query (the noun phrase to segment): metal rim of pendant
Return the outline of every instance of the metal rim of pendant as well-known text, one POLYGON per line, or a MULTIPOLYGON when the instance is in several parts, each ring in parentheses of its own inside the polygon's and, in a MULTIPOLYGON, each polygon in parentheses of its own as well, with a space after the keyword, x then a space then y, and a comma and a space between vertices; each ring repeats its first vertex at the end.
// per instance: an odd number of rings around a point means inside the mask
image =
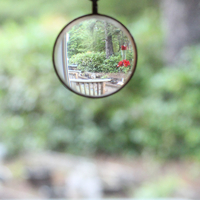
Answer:
POLYGON ((65 26, 62 29, 58 35, 54 44, 53 51, 53 56, 52 54, 54 70, 55 70, 57 76, 63 85, 68 89, 74 93, 81 96, 89 98, 96 99, 107 97, 112 95, 118 92, 126 86, 129 82, 133 76, 135 72, 137 64, 138 56, 137 47, 134 39, 131 33, 130 32, 122 23, 115 19, 109 16, 100 14, 97 11, 97 1, 99 0, 90 0, 93 1, 93 12, 92 14, 84 15, 75 19, 70 22, 65 26), (98 16, 106 18, 114 21, 120 25, 126 30, 130 37, 132 41, 134 52, 134 60, 133 69, 127 80, 125 84, 115 91, 111 93, 99 96, 92 96, 83 94, 78 92, 74 90, 69 86, 65 83, 65 82, 60 76, 57 69, 55 59, 55 50, 58 40, 65 29, 73 23, 81 19, 91 17, 91 18, 97 16, 98 16))

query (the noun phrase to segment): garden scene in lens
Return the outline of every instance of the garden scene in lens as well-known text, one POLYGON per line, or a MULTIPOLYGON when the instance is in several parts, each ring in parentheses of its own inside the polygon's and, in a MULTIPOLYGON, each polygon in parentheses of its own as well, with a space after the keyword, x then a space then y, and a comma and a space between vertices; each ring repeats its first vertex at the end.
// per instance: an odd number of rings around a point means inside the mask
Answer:
POLYGON ((69 25, 70 27, 66 26, 58 38, 54 52, 55 62, 55 67, 58 75, 67 86, 73 91, 85 96, 95 97, 99 97, 112 94, 121 89, 130 79, 136 66, 136 48, 132 37, 124 27, 113 20, 108 20, 104 17, 99 19, 91 16, 90 18, 77 23, 76 20, 69 25))

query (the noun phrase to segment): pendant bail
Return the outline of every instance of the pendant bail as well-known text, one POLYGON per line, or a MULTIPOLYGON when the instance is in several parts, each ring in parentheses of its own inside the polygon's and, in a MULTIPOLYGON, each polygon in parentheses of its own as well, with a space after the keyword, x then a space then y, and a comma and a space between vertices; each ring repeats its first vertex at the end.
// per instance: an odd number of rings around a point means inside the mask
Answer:
POLYGON ((98 6, 97 1, 99 0, 91 0, 93 3, 93 9, 92 10, 93 14, 98 14, 98 6))

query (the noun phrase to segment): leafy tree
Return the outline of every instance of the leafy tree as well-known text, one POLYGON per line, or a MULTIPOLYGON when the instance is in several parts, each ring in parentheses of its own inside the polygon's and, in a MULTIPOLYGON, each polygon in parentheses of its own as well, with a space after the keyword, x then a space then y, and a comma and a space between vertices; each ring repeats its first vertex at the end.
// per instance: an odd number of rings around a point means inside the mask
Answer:
POLYGON ((128 36, 124 36, 123 31, 118 28, 107 22, 106 22, 99 20, 87 20, 73 27, 69 32, 68 53, 69 51, 68 56, 71 57, 79 53, 83 53, 91 51, 98 52, 104 52, 106 53, 106 57, 107 59, 115 53, 121 51, 121 45, 127 43, 125 44, 129 45, 129 41, 127 37, 128 36))

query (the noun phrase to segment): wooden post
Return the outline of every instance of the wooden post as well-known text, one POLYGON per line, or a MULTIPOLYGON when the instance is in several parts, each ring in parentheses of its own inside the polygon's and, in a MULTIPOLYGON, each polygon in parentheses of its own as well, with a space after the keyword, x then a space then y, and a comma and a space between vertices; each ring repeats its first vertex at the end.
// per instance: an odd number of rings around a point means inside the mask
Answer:
POLYGON ((86 85, 86 83, 84 83, 84 84, 85 96, 87 94, 86 85))
POLYGON ((66 37, 65 35, 62 41, 62 53, 63 67, 64 78, 67 84, 69 84, 69 75, 67 69, 66 54, 66 37))
POLYGON ((99 83, 95 83, 97 84, 97 96, 100 95, 100 91, 98 90, 100 90, 99 83))
POLYGON ((93 83, 93 96, 95 96, 95 83, 93 83))
POLYGON ((80 93, 82 93, 82 89, 81 84, 80 82, 79 85, 80 93))
POLYGON ((91 97, 91 83, 89 83, 89 94, 91 97))
POLYGON ((105 87, 106 83, 104 81, 102 84, 102 94, 105 94, 105 87))

